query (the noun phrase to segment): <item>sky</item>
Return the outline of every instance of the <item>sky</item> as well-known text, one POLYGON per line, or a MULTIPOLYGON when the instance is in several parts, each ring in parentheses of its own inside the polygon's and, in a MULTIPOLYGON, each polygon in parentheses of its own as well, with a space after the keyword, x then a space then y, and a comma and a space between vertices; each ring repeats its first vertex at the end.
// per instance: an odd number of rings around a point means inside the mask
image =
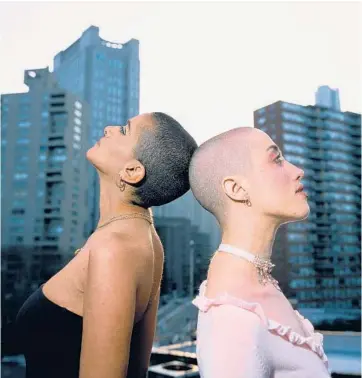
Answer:
POLYGON ((136 38, 140 40, 140 112, 163 111, 173 116, 201 143, 211 137, 232 128, 244 126, 253 126, 253 111, 276 101, 281 100, 304 105, 313 105, 315 100, 314 94, 318 86, 325 85, 340 89, 341 110, 361 112, 362 97, 361 68, 361 4, 356 2, 125 2, 0 2, 0 93, 10 93, 27 91, 23 81, 24 70, 49 66, 52 70, 54 55, 69 46, 91 25, 99 26, 101 38, 120 43, 136 38))

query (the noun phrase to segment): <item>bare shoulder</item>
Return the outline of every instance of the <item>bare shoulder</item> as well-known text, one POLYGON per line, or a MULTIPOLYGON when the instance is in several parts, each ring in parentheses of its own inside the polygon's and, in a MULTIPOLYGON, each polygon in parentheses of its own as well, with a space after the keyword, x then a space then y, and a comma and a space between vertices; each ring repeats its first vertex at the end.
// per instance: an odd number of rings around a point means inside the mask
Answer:
POLYGON ((120 266, 128 266, 128 269, 136 268, 137 269, 146 263, 147 264, 149 259, 152 259, 152 245, 147 234, 143 235, 139 235, 131 229, 126 229, 121 231, 104 233, 93 239, 92 243, 89 250, 89 261, 95 264, 99 264, 111 263, 120 266))

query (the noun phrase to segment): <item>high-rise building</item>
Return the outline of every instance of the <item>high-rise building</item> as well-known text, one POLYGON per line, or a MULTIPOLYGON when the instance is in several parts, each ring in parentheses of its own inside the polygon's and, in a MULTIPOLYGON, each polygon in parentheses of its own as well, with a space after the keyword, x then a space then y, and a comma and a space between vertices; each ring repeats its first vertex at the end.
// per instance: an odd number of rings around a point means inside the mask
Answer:
MULTIPOLYGON (((82 33, 81 37, 65 50, 57 54, 54 59, 54 74, 61 87, 77 95, 89 104, 91 111, 89 141, 88 147, 94 144, 103 134, 104 127, 108 125, 124 125, 128 119, 139 113, 139 42, 133 39, 123 44, 111 42, 103 39, 99 36, 99 27, 92 26, 82 33)), ((90 222, 88 232, 94 230, 99 214, 99 187, 94 168, 90 168, 89 175, 89 189, 90 187, 88 205, 90 222)))
POLYGON ((191 190, 188 191, 188 192, 179 198, 165 205, 153 207, 153 214, 158 217, 164 217, 177 218, 182 217, 190 220, 192 226, 198 227, 199 231, 208 234, 210 239, 208 243, 208 250, 210 254, 216 249, 220 242, 220 236, 221 238, 219 227, 215 217, 210 213, 201 207, 195 198, 191 190))
POLYGON ((320 107, 323 107, 331 109, 336 111, 340 111, 339 89, 332 89, 328 86, 320 86, 317 91, 315 95, 315 104, 320 107))
POLYGON ((254 112, 254 125, 267 133, 280 146, 286 160, 302 168, 306 174, 302 181, 309 196, 308 201, 311 211, 309 216, 306 220, 283 225, 277 235, 273 253, 275 265, 275 274, 287 296, 297 298, 299 307, 319 308, 360 308, 361 262, 361 196, 361 115, 350 112, 341 112, 317 105, 313 106, 305 106, 279 101, 254 112))
POLYGON ((86 236, 87 212, 87 169, 86 152, 89 127, 89 106, 77 96, 58 87, 48 68, 42 69, 26 70, 24 81, 30 90, 25 93, 6 94, 1 96, 2 173, 1 177, 2 221, 2 248, 30 248, 38 257, 34 259, 41 265, 51 255, 50 260, 57 256, 59 263, 85 242, 86 236))
POLYGON ((192 229, 190 220, 182 217, 160 217, 154 216, 155 226, 164 248, 165 259, 164 260, 164 268, 163 277, 161 285, 161 294, 166 294, 174 291, 181 295, 185 295, 188 291, 188 287, 189 283, 187 278, 190 265, 190 254, 192 246, 192 229))

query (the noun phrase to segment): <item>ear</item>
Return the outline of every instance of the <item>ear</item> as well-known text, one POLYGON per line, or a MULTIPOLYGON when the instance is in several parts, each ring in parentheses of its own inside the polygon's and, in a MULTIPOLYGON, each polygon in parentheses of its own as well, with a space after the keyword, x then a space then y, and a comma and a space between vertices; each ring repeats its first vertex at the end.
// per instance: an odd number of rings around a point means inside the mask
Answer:
POLYGON ((121 176, 122 180, 129 184, 136 184, 140 182, 145 176, 145 169, 142 163, 135 159, 131 159, 133 160, 128 161, 125 165, 121 172, 118 174, 121 176))
POLYGON ((231 199, 235 201, 242 201, 246 199, 247 194, 241 183, 239 178, 231 176, 230 176, 223 178, 222 184, 223 190, 227 196, 231 199))

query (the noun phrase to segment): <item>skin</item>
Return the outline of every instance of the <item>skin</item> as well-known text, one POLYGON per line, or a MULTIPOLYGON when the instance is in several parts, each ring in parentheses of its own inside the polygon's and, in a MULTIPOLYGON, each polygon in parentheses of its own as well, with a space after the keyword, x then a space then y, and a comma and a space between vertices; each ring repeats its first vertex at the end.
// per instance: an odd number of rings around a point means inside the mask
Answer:
MULTIPOLYGON (((246 131, 240 128, 242 139, 235 143, 244 143, 248 145, 249 156, 245 156, 245 148, 240 147, 244 154, 243 159, 250 159, 251 164, 248 170, 242 169, 240 174, 228 175, 227 167, 220 184, 224 202, 223 218, 219 220, 222 233, 222 243, 229 244, 246 250, 254 254, 266 257, 270 257, 277 230, 283 224, 306 219, 309 214, 310 210, 305 194, 295 194, 304 175, 303 170, 284 159, 282 155, 271 138, 261 130, 250 128, 246 131), (244 202, 248 197, 252 205, 248 207, 244 202)), ((255 267, 243 259, 221 251, 216 253, 211 260, 208 273, 206 296, 212 298, 226 291, 235 296, 251 302, 259 302, 269 318, 290 326, 297 332, 303 335, 305 331, 286 297, 271 284, 264 286, 260 285, 255 267)), ((230 159, 240 159, 236 149, 230 149, 230 159)))
MULTIPOLYGON (((148 369, 155 331, 164 256, 161 242, 153 225, 142 219, 135 218, 112 222, 91 235, 78 255, 71 260, 69 264, 47 282, 43 288, 44 294, 55 303, 83 317, 83 330, 80 363, 80 378, 105 377, 110 378, 145 377, 148 369)), ((127 126, 106 126, 105 135, 87 153, 87 158, 98 171, 100 183, 100 225, 115 215, 133 213, 151 214, 149 210, 131 204, 133 189, 131 185, 141 181, 145 174, 145 168, 134 156, 133 152, 143 129, 154 127, 149 113, 131 119, 127 126), (121 178, 126 183, 124 192, 120 190, 117 184, 121 178)))

